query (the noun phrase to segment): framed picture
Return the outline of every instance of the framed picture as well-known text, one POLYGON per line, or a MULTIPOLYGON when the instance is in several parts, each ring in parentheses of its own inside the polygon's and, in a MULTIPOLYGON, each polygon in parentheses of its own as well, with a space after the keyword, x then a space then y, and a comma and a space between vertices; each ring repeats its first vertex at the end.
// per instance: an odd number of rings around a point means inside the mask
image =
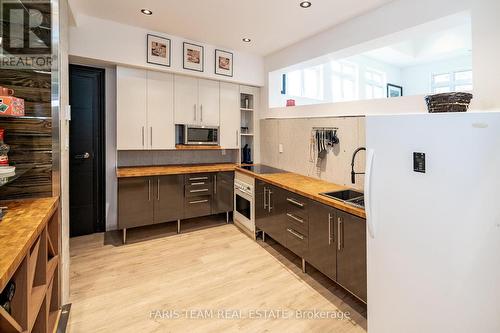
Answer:
POLYGON ((399 97, 403 96, 403 87, 401 86, 396 85, 392 84, 387 84, 387 96, 388 98, 399 97))
POLYGON ((171 40, 167 38, 162 37, 149 34, 147 36, 147 63, 165 66, 170 68, 171 64, 171 40))
POLYGON ((185 42, 183 44, 183 68, 185 69, 202 72, 204 71, 204 50, 203 46, 198 45, 185 42))
POLYGON ((233 75, 233 53, 217 49, 215 51, 215 74, 232 77, 233 75))

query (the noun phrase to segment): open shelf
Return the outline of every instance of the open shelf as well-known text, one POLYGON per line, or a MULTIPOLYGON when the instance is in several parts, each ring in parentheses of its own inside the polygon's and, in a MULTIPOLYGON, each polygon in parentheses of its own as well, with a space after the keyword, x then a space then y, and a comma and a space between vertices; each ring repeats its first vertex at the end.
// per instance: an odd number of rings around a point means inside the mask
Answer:
POLYGON ((3 186, 7 185, 14 181, 26 173, 34 168, 34 165, 28 164, 20 166, 16 166, 15 172, 13 174, 5 175, 4 176, 0 175, 0 187, 3 186))

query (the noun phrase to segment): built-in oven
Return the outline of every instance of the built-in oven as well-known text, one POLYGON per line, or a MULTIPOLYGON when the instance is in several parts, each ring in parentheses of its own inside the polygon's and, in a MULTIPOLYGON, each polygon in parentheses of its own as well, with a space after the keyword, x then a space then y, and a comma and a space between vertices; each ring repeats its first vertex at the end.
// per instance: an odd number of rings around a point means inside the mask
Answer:
POLYGON ((186 145, 219 145, 219 128, 217 127, 198 126, 190 125, 184 125, 183 142, 186 145))
POLYGON ((253 236, 255 237, 255 220, 254 216, 255 212, 254 205, 254 185, 236 178, 234 185, 234 219, 235 223, 244 228, 253 236))

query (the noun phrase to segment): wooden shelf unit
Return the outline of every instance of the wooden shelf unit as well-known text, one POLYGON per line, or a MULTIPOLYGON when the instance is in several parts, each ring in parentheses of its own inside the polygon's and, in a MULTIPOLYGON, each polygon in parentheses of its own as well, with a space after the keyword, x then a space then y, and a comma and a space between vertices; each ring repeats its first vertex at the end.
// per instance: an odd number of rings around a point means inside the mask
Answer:
POLYGON ((51 333, 56 331, 61 309, 60 298, 59 267, 60 260, 59 251, 59 232, 60 224, 58 216, 58 210, 56 209, 27 252, 10 280, 15 283, 15 293, 11 303, 11 312, 10 314, 0 305, 0 333, 51 333))

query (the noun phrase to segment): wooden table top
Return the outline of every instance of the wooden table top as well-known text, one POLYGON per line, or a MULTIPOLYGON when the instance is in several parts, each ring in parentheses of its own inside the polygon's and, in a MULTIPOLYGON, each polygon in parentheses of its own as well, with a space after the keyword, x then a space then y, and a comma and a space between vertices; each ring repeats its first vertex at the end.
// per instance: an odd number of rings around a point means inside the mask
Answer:
POLYGON ((362 218, 366 218, 365 210, 360 208, 354 207, 339 201, 318 194, 323 192, 338 191, 348 189, 348 187, 305 176, 290 172, 269 174, 257 174, 247 170, 239 168, 235 170, 249 175, 257 179, 260 179, 269 183, 319 202, 333 207, 362 218))
POLYGON ((237 165, 233 163, 226 163, 222 164, 216 164, 182 165, 160 166, 132 167, 123 167, 117 168, 117 178, 140 177, 152 176, 171 175, 181 174, 200 173, 206 173, 217 172, 234 171, 237 165))
POLYGON ((0 221, 0 291, 4 288, 11 278, 34 242, 58 207, 59 197, 48 197, 50 198, 31 199, 0 201, 0 205, 8 208, 2 221, 0 221))

